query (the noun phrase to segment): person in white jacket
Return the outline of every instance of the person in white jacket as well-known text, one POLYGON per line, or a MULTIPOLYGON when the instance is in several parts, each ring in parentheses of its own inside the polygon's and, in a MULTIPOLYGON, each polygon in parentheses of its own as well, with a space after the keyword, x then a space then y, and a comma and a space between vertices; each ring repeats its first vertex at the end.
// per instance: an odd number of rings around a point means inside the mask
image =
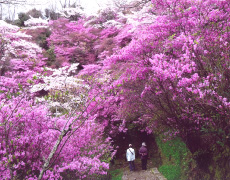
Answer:
POLYGON ((135 151, 132 147, 132 144, 129 144, 129 147, 126 152, 126 156, 127 160, 129 163, 130 171, 135 171, 135 167, 134 163, 135 157, 135 151))

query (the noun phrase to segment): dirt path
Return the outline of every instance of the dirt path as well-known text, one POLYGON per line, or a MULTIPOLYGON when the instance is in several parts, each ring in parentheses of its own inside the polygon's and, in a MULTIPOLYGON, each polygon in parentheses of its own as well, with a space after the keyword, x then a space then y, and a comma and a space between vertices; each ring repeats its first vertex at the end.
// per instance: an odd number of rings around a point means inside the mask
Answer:
POLYGON ((141 164, 140 160, 136 160, 135 163, 135 165, 136 171, 130 171, 127 165, 123 173, 122 180, 166 180, 159 172, 156 167, 154 167, 151 161, 148 161, 147 170, 142 170, 141 168, 141 164))
POLYGON ((151 170, 145 170, 147 171, 141 170, 140 171, 136 171, 132 172, 128 171, 125 171, 123 174, 122 180, 157 180, 157 177, 153 174, 151 170))

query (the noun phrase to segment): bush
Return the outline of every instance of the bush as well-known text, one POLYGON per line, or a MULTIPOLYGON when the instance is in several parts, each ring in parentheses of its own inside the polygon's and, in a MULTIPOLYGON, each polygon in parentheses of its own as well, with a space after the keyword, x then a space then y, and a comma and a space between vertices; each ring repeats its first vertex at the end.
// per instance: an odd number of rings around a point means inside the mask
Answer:
POLYGON ((51 47, 51 48, 44 52, 44 55, 47 59, 47 64, 48 66, 52 66, 55 62, 56 60, 56 56, 54 51, 54 47, 51 47))
POLYGON ((21 26, 25 26, 24 22, 28 20, 29 19, 30 19, 29 15, 28 15, 25 13, 19 13, 18 16, 19 21, 16 21, 16 25, 21 26))
POLYGON ((38 28, 34 29, 30 29, 26 30, 26 34, 28 34, 32 36, 32 40, 41 47, 46 50, 50 49, 49 48, 47 40, 48 37, 50 36, 51 32, 48 28, 38 28))

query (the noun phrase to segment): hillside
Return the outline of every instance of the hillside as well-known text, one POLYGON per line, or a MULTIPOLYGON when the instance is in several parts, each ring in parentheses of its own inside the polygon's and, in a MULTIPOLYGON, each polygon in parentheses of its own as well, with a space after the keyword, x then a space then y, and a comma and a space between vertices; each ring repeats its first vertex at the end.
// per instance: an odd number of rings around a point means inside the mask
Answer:
POLYGON ((31 17, 19 26, 0 21, 0 37, 1 41, 0 60, 0 179, 101 179, 117 167, 111 164, 125 159, 125 151, 131 142, 134 146, 138 155, 138 150, 144 140, 149 150, 149 163, 159 162, 153 167, 158 167, 159 171, 168 179, 173 180, 182 179, 229 179, 230 126, 229 122, 230 112, 230 59, 229 55, 230 41, 230 3, 226 0, 141 0, 128 3, 121 6, 112 6, 101 10, 95 15, 87 16, 81 8, 67 8, 59 12, 60 18, 52 20, 31 17))

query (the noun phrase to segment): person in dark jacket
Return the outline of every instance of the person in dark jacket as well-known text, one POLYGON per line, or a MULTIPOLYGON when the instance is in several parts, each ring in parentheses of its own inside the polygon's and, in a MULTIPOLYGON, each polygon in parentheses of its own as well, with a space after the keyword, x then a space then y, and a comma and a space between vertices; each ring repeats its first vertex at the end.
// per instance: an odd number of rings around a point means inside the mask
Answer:
POLYGON ((139 154, 141 155, 142 169, 143 170, 147 170, 147 166, 148 152, 146 147, 146 143, 144 142, 143 141, 142 146, 139 150, 139 154))

